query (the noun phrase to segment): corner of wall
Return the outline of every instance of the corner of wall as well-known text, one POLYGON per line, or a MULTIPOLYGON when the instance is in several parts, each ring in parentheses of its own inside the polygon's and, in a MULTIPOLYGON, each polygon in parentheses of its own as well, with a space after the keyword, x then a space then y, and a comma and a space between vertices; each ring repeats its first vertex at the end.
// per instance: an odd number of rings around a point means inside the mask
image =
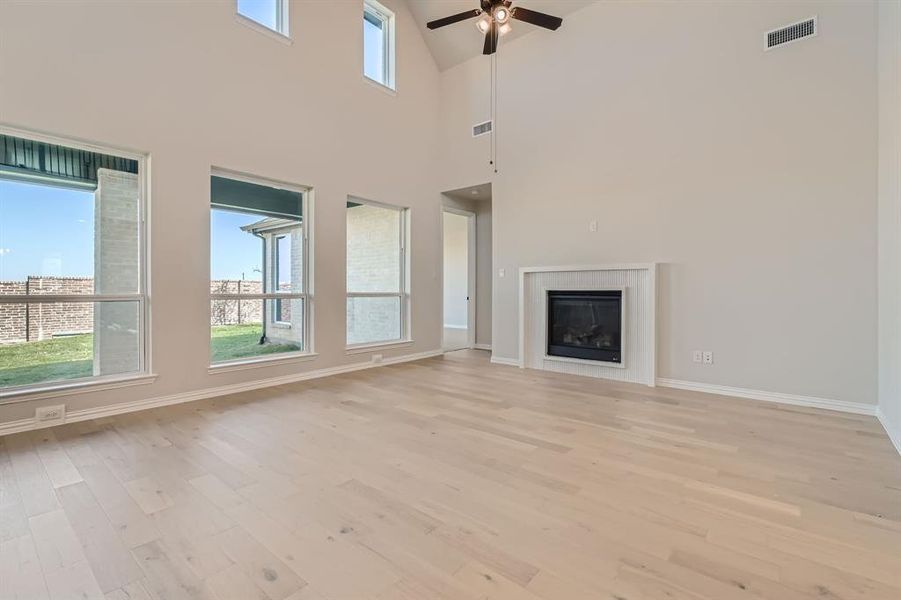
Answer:
POLYGON ((894 2, 879 2, 877 11, 878 33, 877 57, 879 138, 878 143, 878 322, 879 327, 878 352, 878 406, 877 415, 897 450, 901 453, 901 4, 894 2))

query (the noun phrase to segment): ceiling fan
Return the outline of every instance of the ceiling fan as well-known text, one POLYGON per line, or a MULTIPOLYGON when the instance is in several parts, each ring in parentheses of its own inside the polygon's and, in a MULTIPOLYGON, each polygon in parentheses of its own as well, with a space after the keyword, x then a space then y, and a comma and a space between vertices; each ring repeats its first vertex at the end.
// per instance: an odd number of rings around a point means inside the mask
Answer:
POLYGON ((499 37, 510 30, 510 19, 518 20, 555 31, 563 24, 561 18, 534 11, 521 7, 512 7, 512 0, 480 0, 480 8, 475 9, 432 21, 426 24, 429 29, 435 29, 473 18, 482 17, 476 22, 478 29, 486 35, 482 54, 489 55, 496 53, 499 37))

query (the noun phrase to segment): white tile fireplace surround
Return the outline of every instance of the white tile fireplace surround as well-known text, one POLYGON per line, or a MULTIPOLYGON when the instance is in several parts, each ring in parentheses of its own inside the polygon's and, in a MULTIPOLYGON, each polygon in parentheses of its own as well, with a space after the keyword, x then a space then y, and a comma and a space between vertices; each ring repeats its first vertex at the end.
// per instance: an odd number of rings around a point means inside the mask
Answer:
POLYGON ((520 366, 530 368, 639 383, 654 386, 656 376, 656 263, 544 267, 520 267, 520 366), (618 365, 596 361, 547 356, 547 301, 548 291, 570 291, 601 290, 622 290, 624 318, 622 363, 618 365))

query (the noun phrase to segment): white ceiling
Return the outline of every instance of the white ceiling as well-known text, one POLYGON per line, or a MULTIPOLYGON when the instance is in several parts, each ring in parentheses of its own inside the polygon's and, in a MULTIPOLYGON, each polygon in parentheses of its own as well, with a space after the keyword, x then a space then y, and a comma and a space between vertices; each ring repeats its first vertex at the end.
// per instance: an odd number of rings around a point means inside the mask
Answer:
MULTIPOLYGON (((426 28, 426 22, 479 7, 479 0, 406 0, 439 68, 443 70, 477 56, 481 55, 485 36, 477 30, 474 19, 461 22, 433 31, 426 28)), ((557 16, 564 17, 563 28, 567 27, 565 15, 598 1, 596 0, 514 0, 514 6, 521 4, 523 7, 557 16)), ((513 30, 500 39, 501 48, 511 40, 531 32, 536 32, 540 35, 553 35, 553 32, 523 22, 511 21, 513 30)))
POLYGON ((486 183, 444 192, 444 194, 453 198, 466 201, 488 200, 492 200, 492 187, 491 183, 486 183))

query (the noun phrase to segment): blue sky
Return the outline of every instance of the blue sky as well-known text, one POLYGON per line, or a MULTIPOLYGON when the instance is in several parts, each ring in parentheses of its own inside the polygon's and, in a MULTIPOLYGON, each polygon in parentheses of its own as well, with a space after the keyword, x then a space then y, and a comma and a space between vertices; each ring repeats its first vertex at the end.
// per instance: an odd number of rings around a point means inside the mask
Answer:
POLYGON ((364 74, 370 78, 381 82, 383 78, 383 59, 382 46, 383 34, 381 29, 364 18, 363 25, 364 47, 364 74))
POLYGON ((211 279, 261 280, 262 241, 249 233, 242 231, 240 227, 260 220, 262 216, 215 209, 211 213, 211 279))
POLYGON ((93 192, 43 186, 0 180, 0 280, 24 280, 27 275, 93 276, 93 249, 94 241, 93 192))
MULTIPOLYGON (((94 277, 94 191, 84 191, 0 180, 0 280, 9 281, 23 280, 30 275, 81 277, 94 277)), ((259 239, 241 230, 240 226, 258 221, 262 217, 214 209, 211 213, 211 272, 214 279, 260 279, 262 245, 259 239)))
POLYGON ((239 13, 267 26, 272 29, 277 30, 276 15, 276 4, 277 0, 238 0, 237 4, 239 13))

